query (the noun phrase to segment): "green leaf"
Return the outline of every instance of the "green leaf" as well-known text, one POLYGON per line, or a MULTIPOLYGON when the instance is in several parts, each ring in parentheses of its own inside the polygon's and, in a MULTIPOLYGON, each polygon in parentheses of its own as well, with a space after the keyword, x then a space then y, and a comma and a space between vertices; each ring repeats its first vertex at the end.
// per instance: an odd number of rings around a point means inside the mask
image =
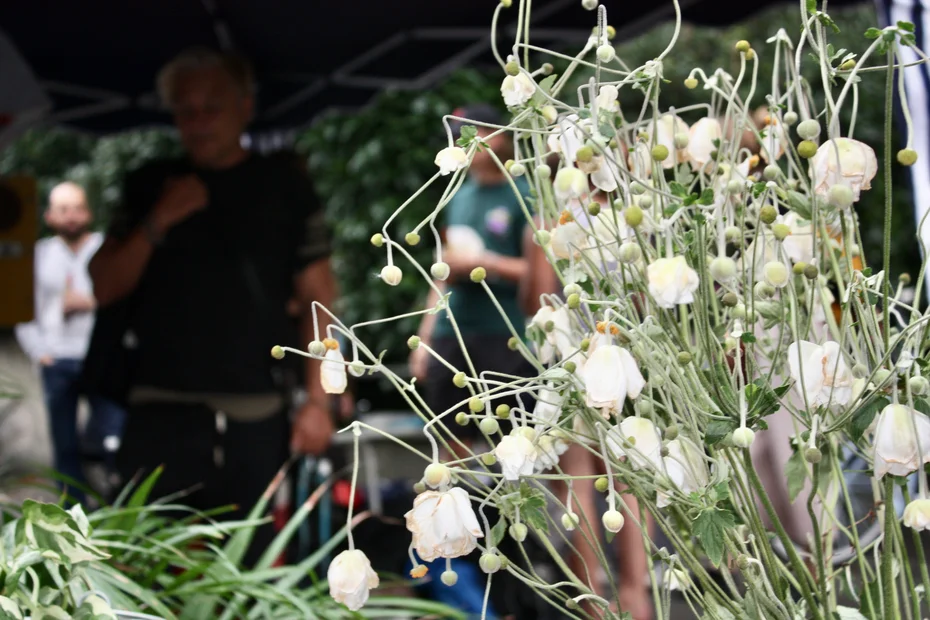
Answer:
POLYGON ((914 407, 917 411, 926 415, 930 416, 930 403, 925 399, 914 399, 914 407))
POLYGON ((752 187, 752 196, 755 198, 759 197, 766 189, 766 183, 755 183, 752 187))
POLYGON ((801 450, 796 450, 786 463, 785 470, 785 474, 788 484, 789 500, 792 504, 803 489, 808 476, 807 467, 801 450))
POLYGON ((812 15, 816 13, 817 9, 817 0, 806 0, 806 8, 808 12, 812 15))
POLYGON ((859 440, 871 424, 876 414, 890 404, 890 400, 886 397, 882 396, 868 401, 860 406, 851 417, 847 431, 851 438, 855 441, 859 440))
POLYGON ((717 484, 714 488, 714 493, 715 491, 717 501, 725 501, 729 499, 730 495, 729 487, 727 481, 724 481, 717 484))
POLYGON ((877 580, 870 582, 864 586, 859 596, 859 611, 869 619, 876 620, 881 617, 881 585, 877 580), (871 599, 871 605, 868 603, 871 599), (868 597, 865 593, 868 592, 868 597))
POLYGON ((710 188, 705 188, 701 194, 698 200, 698 204, 706 206, 712 205, 714 202, 714 191, 710 188))
POLYGON ((897 21, 897 27, 902 30, 913 33, 915 31, 915 27, 913 23, 906 21, 897 21))
POLYGON ((472 125, 464 125, 460 131, 460 136, 456 143, 456 145, 462 148, 467 148, 477 136, 477 128, 472 125))
POLYGON ((684 198, 688 196, 689 192, 685 186, 680 183, 673 181, 669 182, 669 189, 673 196, 684 198))
POLYGON ((531 527, 537 528, 542 533, 548 535, 549 530, 548 526, 545 497, 542 492, 529 486, 526 482, 522 482, 520 487, 521 503, 520 512, 522 521, 531 527))
POLYGON ((705 552, 714 566, 719 566, 724 556, 726 531, 736 526, 734 515, 726 510, 711 508, 702 511, 694 522, 694 532, 700 541, 705 552))
POLYGON ((531 99, 532 103, 536 105, 544 105, 548 100, 546 97, 547 94, 551 94, 552 89, 558 76, 557 74, 553 74, 546 77, 538 83, 538 89, 531 99))
POLYGON ((817 17, 821 24, 833 30, 834 33, 839 33, 840 29, 833 19, 823 12, 817 17))
POLYGON ((752 333, 748 332, 743 332, 740 337, 740 340, 744 343, 750 344, 756 342, 756 337, 752 333))
POLYGON ((616 136, 616 132, 614 128, 610 125, 606 123, 602 123, 597 127, 601 135, 607 138, 612 138, 616 136))
POLYGON ((736 428, 737 424, 733 421, 712 420, 707 426, 705 430, 705 442, 711 446, 721 441, 736 428))
POLYGON ((498 547, 503 539, 506 531, 506 520, 502 515, 497 523, 491 528, 489 544, 492 547, 498 547))

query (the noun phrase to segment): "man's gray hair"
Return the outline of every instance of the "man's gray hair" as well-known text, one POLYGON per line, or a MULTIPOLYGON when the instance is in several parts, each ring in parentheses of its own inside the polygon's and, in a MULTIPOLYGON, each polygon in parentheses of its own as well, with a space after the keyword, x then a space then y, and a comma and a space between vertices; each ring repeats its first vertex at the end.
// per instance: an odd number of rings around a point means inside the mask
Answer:
POLYGON ((220 67, 229 75, 245 95, 252 95, 254 88, 254 79, 252 67, 248 61, 240 55, 229 52, 221 52, 208 47, 193 47, 182 52, 166 64, 160 71, 157 78, 157 88, 159 96, 163 104, 169 107, 174 103, 174 91, 180 76, 190 72, 211 68, 220 67))

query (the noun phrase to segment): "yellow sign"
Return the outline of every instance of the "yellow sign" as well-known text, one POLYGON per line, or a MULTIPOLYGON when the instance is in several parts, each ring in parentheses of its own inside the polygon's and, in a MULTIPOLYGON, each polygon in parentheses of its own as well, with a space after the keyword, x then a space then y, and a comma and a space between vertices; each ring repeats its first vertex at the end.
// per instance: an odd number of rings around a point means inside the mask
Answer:
POLYGON ((0 178, 0 328, 11 327, 17 323, 31 321, 34 316, 34 250, 38 234, 38 198, 36 181, 33 177, 11 176, 0 178))

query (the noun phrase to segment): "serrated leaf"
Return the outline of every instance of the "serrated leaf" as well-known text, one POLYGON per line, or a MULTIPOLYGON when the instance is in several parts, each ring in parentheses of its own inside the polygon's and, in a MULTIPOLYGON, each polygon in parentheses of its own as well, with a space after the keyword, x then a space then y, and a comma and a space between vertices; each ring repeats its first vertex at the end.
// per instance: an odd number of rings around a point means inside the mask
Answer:
POLYGON ((549 530, 546 509, 546 502, 542 492, 529 486, 525 481, 520 486, 521 504, 520 512, 521 516, 521 520, 531 527, 537 528, 542 533, 547 535, 549 530))
POLYGON ((915 27, 913 23, 906 21, 898 21, 897 26, 898 28, 907 32, 915 32, 915 27))
POLYGON ((726 530, 734 528, 736 524, 733 514, 726 510, 711 508, 702 511, 694 522, 694 532, 701 544, 708 558, 714 566, 719 566, 724 556, 726 530))
POLYGON ((755 199, 762 194, 766 189, 766 183, 755 183, 752 187, 752 195, 755 199))
POLYGON ((714 191, 710 188, 705 188, 701 194, 698 200, 698 204, 706 206, 712 205, 714 202, 714 191))
POLYGON ((926 415, 930 416, 930 404, 924 399, 914 399, 914 407, 917 411, 926 415))
POLYGON ((806 463, 800 450, 796 450, 785 465, 785 475, 788 485, 789 500, 792 504, 803 489, 808 476, 806 463))
POLYGON ((756 336, 749 332, 743 332, 740 336, 740 340, 744 343, 750 344, 756 342, 756 336))
POLYGON ((612 138, 616 136, 616 132, 614 128, 610 125, 606 123, 602 123, 597 127, 601 135, 607 138, 612 138))
POLYGON ((502 515, 497 523, 491 528, 489 543, 491 547, 498 547, 503 540, 506 530, 506 520, 502 515))
POLYGON ((470 145, 477 135, 477 128, 472 125, 464 125, 460 130, 460 136, 456 142, 456 145, 462 148, 466 148, 470 145))
POLYGON ((881 588, 880 583, 876 580, 864 585, 859 596, 859 611, 867 618, 876 620, 881 617, 881 588), (871 605, 868 603, 871 599, 871 605), (868 597, 865 593, 868 592, 868 597))
POLYGON ((686 187, 680 183, 673 181, 669 182, 669 189, 672 194, 677 197, 687 197, 689 193, 686 187))
POLYGON ((877 39, 883 33, 880 29, 873 27, 867 30, 863 35, 868 39, 877 39))
POLYGON ((730 495, 729 487, 727 481, 725 481, 717 484, 714 488, 718 501, 725 501, 729 499, 730 495))
POLYGON ((705 441, 708 445, 712 446, 721 441, 736 428, 736 423, 732 421, 712 420, 707 426, 705 430, 705 441))
POLYGON ((886 397, 878 397, 866 402, 857 409, 850 419, 847 432, 854 441, 858 441, 870 426, 876 414, 890 404, 890 400, 886 397))
POLYGON ((808 12, 813 15, 817 10, 817 0, 806 0, 806 8, 808 12))

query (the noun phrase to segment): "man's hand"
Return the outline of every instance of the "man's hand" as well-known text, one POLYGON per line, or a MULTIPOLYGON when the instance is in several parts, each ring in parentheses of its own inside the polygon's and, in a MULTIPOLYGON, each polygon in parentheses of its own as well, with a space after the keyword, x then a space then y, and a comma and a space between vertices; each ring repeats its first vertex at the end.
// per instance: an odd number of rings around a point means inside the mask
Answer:
POLYGON ((40 366, 44 367, 48 367, 54 364, 54 358, 50 355, 44 355, 39 358, 38 362, 40 366))
POLYGON ((484 258, 484 254, 467 254, 450 252, 443 255, 443 259, 450 266, 450 280, 460 279, 468 276, 474 268, 481 266, 484 258))
POLYGON ((644 587, 631 584, 627 585, 621 585, 619 594, 620 612, 629 612, 633 620, 652 620, 653 616, 652 603, 650 596, 650 591, 644 587))
POLYGON ((65 316, 80 312, 89 312, 94 310, 96 305, 94 298, 92 296, 76 292, 72 287, 72 281, 70 275, 66 280, 62 306, 62 310, 65 316))
POLYGON ((205 207, 208 201, 208 195, 206 187, 200 179, 194 175, 189 175, 182 177, 169 179, 164 185, 161 196, 156 203, 152 215, 152 222, 158 231, 163 234, 171 228, 205 207))
POLYGON ((293 422, 291 438, 291 450, 296 453, 318 455, 324 453, 330 444, 334 431, 333 421, 329 409, 315 402, 309 401, 302 406, 293 422))

